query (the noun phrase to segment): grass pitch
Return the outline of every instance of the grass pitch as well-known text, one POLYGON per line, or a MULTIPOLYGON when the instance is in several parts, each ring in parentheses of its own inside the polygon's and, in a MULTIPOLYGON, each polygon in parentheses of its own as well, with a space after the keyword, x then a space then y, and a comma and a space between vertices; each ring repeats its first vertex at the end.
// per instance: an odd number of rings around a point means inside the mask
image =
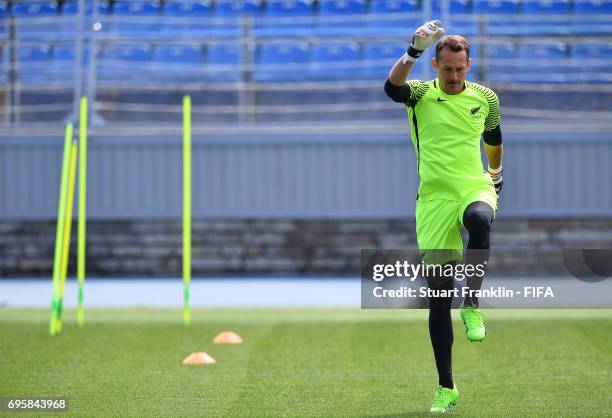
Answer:
MULTIPOLYGON (((0 397, 69 397, 69 416, 181 416, 278 416, 354 416, 401 417, 426 416, 437 381, 424 311, 401 310, 369 311, 349 309, 205 309, 193 311, 193 325, 182 327, 180 310, 127 309, 88 310, 86 326, 81 329, 69 319, 61 336, 48 336, 48 310, 0 309, 0 397), (203 366, 183 366, 180 361, 193 351, 206 351, 216 359, 218 364, 203 366), (222 330, 234 330, 244 338, 243 345, 225 346, 212 344, 212 338, 222 330)), ((454 371, 461 396, 453 416, 611 416, 612 358, 612 310, 507 311, 489 310, 488 336, 484 343, 468 343, 457 315, 455 322, 454 371)), ((4 412, 8 416, 28 416, 24 413, 4 412)), ((66 318, 74 318, 74 312, 67 312, 66 318)))

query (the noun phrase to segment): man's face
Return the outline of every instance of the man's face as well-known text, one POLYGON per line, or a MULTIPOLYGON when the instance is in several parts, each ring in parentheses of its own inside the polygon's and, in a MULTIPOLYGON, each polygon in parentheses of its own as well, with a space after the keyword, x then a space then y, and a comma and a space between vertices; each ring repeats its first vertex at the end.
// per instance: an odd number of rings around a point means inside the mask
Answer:
POLYGON ((464 83, 471 64, 471 59, 468 60, 466 51, 453 52, 449 48, 445 48, 440 51, 440 58, 438 62, 435 57, 432 60, 433 67, 437 73, 441 89, 444 93, 453 95, 462 92, 464 88, 464 83))

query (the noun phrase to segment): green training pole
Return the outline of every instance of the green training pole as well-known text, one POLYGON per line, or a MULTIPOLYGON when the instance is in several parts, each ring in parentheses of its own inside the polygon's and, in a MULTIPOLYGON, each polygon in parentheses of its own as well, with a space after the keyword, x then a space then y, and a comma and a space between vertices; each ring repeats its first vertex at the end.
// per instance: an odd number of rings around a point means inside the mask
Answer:
POLYGON ((77 262, 78 294, 77 317, 77 322, 79 326, 84 326, 84 292, 85 270, 86 240, 86 196, 87 174, 87 133, 88 129, 87 106, 87 97, 83 96, 80 100, 79 139, 79 191, 78 214, 77 262))
POLYGON ((73 132, 73 124, 67 124, 65 130, 65 137, 61 176, 58 208, 56 232, 53 272, 53 291, 51 307, 50 326, 50 335, 56 335, 57 310, 59 305, 59 292, 60 280, 61 260, 63 244, 62 243, 64 231, 64 226, 66 202, 66 193, 68 178, 70 158, 71 143, 73 132))
POLYGON ((183 320, 185 326, 191 323, 190 307, 191 257, 191 99, 189 95, 185 95, 183 101, 183 273, 184 295, 183 320))
POLYGON ((66 195, 66 204, 64 226, 64 235, 62 240, 63 252, 61 262, 59 295, 57 313, 56 332, 61 334, 62 328, 64 291, 69 261, 70 238, 72 222, 72 211, 74 204, 75 181, 76 175, 77 153, 77 143, 75 139, 71 146, 69 172, 68 187, 66 195))

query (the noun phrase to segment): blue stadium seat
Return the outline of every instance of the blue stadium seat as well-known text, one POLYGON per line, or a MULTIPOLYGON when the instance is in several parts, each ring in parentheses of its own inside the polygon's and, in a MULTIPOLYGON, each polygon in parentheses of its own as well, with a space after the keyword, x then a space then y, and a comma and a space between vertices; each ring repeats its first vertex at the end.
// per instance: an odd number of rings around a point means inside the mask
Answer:
POLYGON ((75 48, 73 44, 58 44, 53 46, 51 53, 51 57, 52 61, 50 70, 56 75, 61 75, 65 77, 73 77, 75 72, 76 59, 75 48))
POLYGON ((570 51, 570 56, 575 64, 575 80, 579 82, 598 83, 603 82, 612 83, 612 74, 609 69, 612 68, 612 42, 603 42, 599 43, 591 42, 590 43, 578 44, 573 45, 570 51))
POLYGON ((612 1, 608 0, 574 0, 574 13, 579 14, 612 14, 612 1))
POLYGON ((6 35, 5 24, 6 9, 7 5, 3 2, 1 2, 0 5, 0 39, 4 39, 6 35))
POLYGON ((12 14, 16 19, 17 23, 16 25, 17 37, 22 40, 38 40, 42 41, 54 39, 58 29, 58 23, 51 18, 57 14, 57 7, 55 2, 38 2, 34 3, 24 2, 14 4, 12 8, 12 14))
POLYGON ((568 71, 567 58, 568 58, 566 45, 561 42, 551 42, 529 43, 526 42, 519 45, 518 50, 518 66, 515 76, 515 81, 528 82, 566 82, 570 77, 568 71))
POLYGON ((366 10, 365 0, 319 0, 319 23, 317 26, 317 33, 322 36, 340 36, 355 35, 363 33, 367 15, 366 10))
POLYGON ((68 44, 60 44, 54 46, 52 52, 52 59, 55 61, 61 61, 66 62, 70 61, 74 62, 75 58, 75 49, 74 45, 68 44))
POLYGON ((203 57, 201 48, 199 46, 191 45, 160 45, 155 49, 154 58, 155 62, 168 63, 170 64, 175 63, 198 64, 203 64, 203 57))
POLYGON ((604 36, 609 37, 612 32, 612 19, 606 16, 612 15, 612 0, 574 0, 574 13, 571 17, 571 33, 574 35, 597 36, 604 36))
POLYGON ((265 38, 270 37, 300 37, 311 36, 313 29, 314 4, 313 0, 268 0, 263 17, 256 22, 254 30, 255 37, 265 38))
POLYGON ((419 0, 371 0, 370 7, 370 13, 378 14, 387 13, 402 13, 421 12, 419 0))
POLYGON ((115 2, 112 9, 111 26, 111 32, 115 35, 125 38, 146 38, 157 37, 161 29, 160 10, 158 4, 153 2, 150 3, 138 1, 133 1, 129 2, 115 2))
POLYGON ((241 46, 235 43, 222 43, 209 45, 206 49, 205 55, 206 71, 207 69, 206 79, 210 81, 216 81, 220 82, 227 81, 236 81, 240 80, 240 74, 242 59, 241 57, 242 53, 241 46))
POLYGON ((33 46, 29 45, 19 46, 17 51, 18 67, 18 79, 21 83, 28 84, 46 84, 50 81, 47 76, 51 58, 50 47, 47 45, 37 45, 33 46))
POLYGON ((147 66, 152 60, 152 51, 150 45, 146 44, 110 44, 103 47, 100 51, 98 57, 98 63, 100 79, 136 83, 146 83, 149 69, 147 66))
POLYGON ((278 81, 300 81, 305 80, 307 76, 306 72, 309 59, 309 48, 307 43, 303 42, 298 42, 294 43, 264 44, 258 48, 255 58, 255 64, 254 80, 259 82, 278 81))
POLYGON ((371 35, 376 35, 389 36, 393 35, 400 36, 405 36, 409 27, 418 27, 422 22, 422 16, 420 10, 420 3, 416 0, 372 0, 370 7, 370 17, 367 22, 366 27, 367 33, 371 35), (405 16, 410 13, 409 17, 405 16))
POLYGON ((434 16, 442 16, 448 12, 451 16, 455 14, 466 14, 472 12, 472 4, 471 0, 432 0, 432 12, 434 16))
POLYGON ((503 14, 512 15, 520 13, 521 0, 474 0, 473 9, 475 13, 492 14, 503 14))
POLYGON ((226 17, 235 17, 247 14, 255 16, 259 16, 262 11, 262 0, 242 0, 238 1, 234 0, 216 0, 214 10, 216 15, 226 17))
POLYGON ((530 0, 523 3, 523 14, 567 14, 569 11, 569 0, 530 0))
POLYGON ((201 80, 202 69, 204 68, 204 61, 201 47, 194 45, 158 45, 154 51, 153 60, 155 64, 153 78, 161 81, 182 82, 193 82, 201 80))
POLYGON ((313 45, 311 55, 309 66, 309 78, 313 80, 349 80, 362 77, 362 69, 359 44, 348 41, 347 43, 322 43, 313 45))
MULTIPOLYGON (((213 37, 220 34, 215 32, 215 26, 212 20, 212 12, 210 2, 194 1, 173 1, 166 2, 163 11, 164 22, 163 26, 162 37, 170 39, 187 39, 213 37)), ((234 32, 238 29, 234 24, 234 32)))
POLYGON ((467 38, 477 35, 478 33, 477 23, 474 18, 474 15, 459 15, 455 14, 451 16, 449 21, 445 22, 444 26, 446 30, 446 34, 456 34, 461 35, 467 38))
POLYGON ((487 78, 489 81, 500 82, 510 82, 514 81, 514 76, 517 70, 517 49, 516 45, 510 42, 488 42, 484 44, 484 59, 479 61, 480 65, 486 67, 487 78))
POLYGON ((0 83, 7 83, 8 81, 9 60, 8 59, 8 48, 0 46, 0 83))
POLYGON ((404 45, 394 42, 392 43, 387 42, 383 43, 373 43, 364 45, 363 58, 363 65, 362 72, 365 78, 385 80, 392 66, 404 53, 406 49, 404 45))
POLYGON ((552 36, 559 35, 570 35, 570 25, 569 4, 568 0, 531 0, 523 3, 523 18, 517 25, 520 35, 548 35, 552 36), (542 15, 546 15, 546 20, 542 23, 542 15))

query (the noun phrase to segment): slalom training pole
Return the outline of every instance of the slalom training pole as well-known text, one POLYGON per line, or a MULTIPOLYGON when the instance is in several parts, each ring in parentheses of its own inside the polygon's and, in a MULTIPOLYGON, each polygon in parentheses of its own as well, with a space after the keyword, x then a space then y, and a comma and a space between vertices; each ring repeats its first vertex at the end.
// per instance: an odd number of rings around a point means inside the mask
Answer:
POLYGON ((87 135, 88 131, 87 96, 82 96, 80 100, 79 135, 79 181, 78 224, 77 253, 78 302, 77 309, 77 322, 79 326, 84 326, 84 292, 85 270, 86 240, 86 197, 87 175, 87 135))
POLYGON ((191 321, 190 306, 191 259, 191 97, 187 94, 183 99, 183 275, 184 293, 183 320, 184 325, 189 325, 191 321))
POLYGON ((65 213, 66 203, 66 193, 70 160, 71 143, 73 132, 73 124, 67 124, 65 130, 65 136, 61 175, 56 232, 53 272, 53 289, 50 320, 50 335, 55 335, 56 332, 57 314, 59 303, 60 272, 61 268, 62 249, 63 247, 62 243, 64 230, 65 213))
POLYGON ((72 211, 74 204, 74 198, 76 171, 77 155, 77 150, 78 146, 76 140, 71 145, 69 173, 68 187, 66 199, 66 204, 64 228, 64 235, 62 241, 63 251, 61 263, 59 301, 57 311, 57 317, 56 332, 61 334, 62 328, 63 302, 65 285, 68 267, 69 257, 70 238, 72 221, 72 211))

